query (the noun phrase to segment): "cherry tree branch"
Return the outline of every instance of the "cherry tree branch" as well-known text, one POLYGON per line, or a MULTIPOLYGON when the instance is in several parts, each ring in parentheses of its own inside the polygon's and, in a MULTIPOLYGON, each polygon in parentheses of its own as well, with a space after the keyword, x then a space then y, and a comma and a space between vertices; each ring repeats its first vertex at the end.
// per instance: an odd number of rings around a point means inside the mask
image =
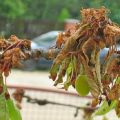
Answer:
POLYGON ((30 52, 29 53, 29 57, 31 58, 35 58, 39 59, 40 58, 44 58, 48 60, 50 60, 56 58, 56 57, 60 51, 60 49, 55 48, 51 48, 46 50, 40 49, 35 49, 30 52))

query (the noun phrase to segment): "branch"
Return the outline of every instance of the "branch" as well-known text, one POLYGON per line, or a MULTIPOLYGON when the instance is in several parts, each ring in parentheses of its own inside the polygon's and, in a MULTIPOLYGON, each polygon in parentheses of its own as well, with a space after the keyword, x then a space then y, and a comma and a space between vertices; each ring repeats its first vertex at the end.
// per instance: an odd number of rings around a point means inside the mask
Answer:
MULTIPOLYGON (((40 58, 42 57, 49 60, 52 59, 56 59, 54 58, 58 59, 58 57, 61 61, 62 57, 64 58, 65 53, 66 53, 71 50, 72 47, 74 50, 74 44, 75 44, 77 39, 82 35, 80 34, 84 34, 82 33, 81 33, 85 28, 89 26, 90 25, 86 24, 85 25, 79 28, 72 36, 67 39, 65 44, 63 48, 64 49, 52 48, 45 50, 40 49, 32 50, 30 56, 32 58, 40 58), (58 54, 59 52, 59 56, 58 54)), ((106 24, 106 29, 109 29, 109 31, 115 33, 118 38, 116 39, 120 39, 120 28, 116 26, 112 26, 108 24, 107 26, 106 24)), ((83 39, 79 39, 82 41, 79 41, 80 43, 85 40, 87 36, 84 36, 83 39)), ((59 60, 58 63, 60 62, 59 60)))
MULTIPOLYGON (((27 53, 28 55, 27 59, 31 59, 29 58, 33 59, 37 59, 44 58, 48 60, 52 60, 55 59, 60 52, 61 49, 53 48, 52 49, 44 50, 40 49, 36 49, 31 51, 26 51, 26 55, 27 53)), ((119 56, 120 52, 118 51, 114 53, 117 55, 112 57, 119 57, 120 55, 119 56)))
POLYGON ((44 58, 48 60, 50 60, 56 58, 56 57, 60 51, 60 49, 55 48, 51 48, 46 50, 41 49, 37 49, 29 51, 26 51, 26 55, 27 53, 28 55, 27 59, 32 58, 39 59, 40 58, 44 58))

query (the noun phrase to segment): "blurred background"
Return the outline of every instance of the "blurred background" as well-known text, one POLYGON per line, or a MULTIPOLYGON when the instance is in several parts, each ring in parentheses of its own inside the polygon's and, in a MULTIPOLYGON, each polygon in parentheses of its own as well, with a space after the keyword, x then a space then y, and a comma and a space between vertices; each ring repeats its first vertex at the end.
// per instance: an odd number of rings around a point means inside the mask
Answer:
MULTIPOLYGON (((64 1, 56 0, 4 0, 0 0, 0 36, 7 38, 13 34, 21 38, 26 38, 32 40, 32 49, 42 48, 43 49, 47 49, 55 44, 55 40, 58 33, 67 29, 78 22, 80 19, 80 9, 92 7, 97 8, 104 6, 110 10, 109 16, 111 20, 119 24, 120 24, 120 1, 118 0, 62 0, 64 1)), ((87 104, 87 98, 82 99, 76 95, 76 91, 71 87, 67 93, 63 90, 53 87, 53 82, 49 79, 49 75, 48 71, 53 61, 48 61, 44 59, 39 60, 28 60, 22 63, 25 66, 19 69, 14 69, 10 75, 7 79, 7 83, 10 88, 10 91, 14 91, 15 88, 23 87, 26 91, 24 94, 29 95, 33 98, 42 99, 46 99, 55 102, 77 105, 78 106, 83 106, 87 104)), ((40 106, 40 105, 28 103, 24 98, 21 113, 22 111, 23 120, 50 120, 48 119, 55 120, 85 120, 82 110, 75 118, 76 109, 63 106, 53 105, 40 106)), ((110 116, 109 120, 118 120, 111 113, 107 115, 110 116)), ((107 49, 103 50, 103 55, 106 53, 107 49)), ((100 117, 94 120, 102 120, 102 118, 100 117)))
POLYGON ((91 0, 93 1, 87 0, 65 0, 61 2, 62 1, 56 0, 10 0, 0 0, 0 25, 0 34, 6 36, 13 34, 17 35, 18 37, 22 37, 32 39, 35 37, 52 30, 63 30, 64 28, 64 24, 67 18, 68 19, 80 19, 80 9, 84 8, 93 7, 97 7, 104 6, 109 9, 110 9, 111 12, 109 16, 115 22, 120 23, 120 1, 118 0, 91 0))

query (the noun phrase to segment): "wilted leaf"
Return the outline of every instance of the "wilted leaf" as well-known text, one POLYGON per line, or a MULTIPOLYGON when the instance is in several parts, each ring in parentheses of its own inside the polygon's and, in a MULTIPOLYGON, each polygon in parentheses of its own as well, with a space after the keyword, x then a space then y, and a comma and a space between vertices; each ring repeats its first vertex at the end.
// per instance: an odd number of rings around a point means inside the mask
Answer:
POLYGON ((98 51, 96 51, 96 57, 95 55, 96 61, 95 67, 96 71, 97 83, 99 87, 100 91, 102 89, 101 78, 101 74, 100 61, 100 52, 98 51))
POLYGON ((92 102, 91 106, 94 107, 96 107, 99 102, 99 99, 98 98, 94 98, 92 101, 92 102))
POLYGON ((108 98, 111 100, 119 99, 120 97, 120 84, 116 84, 113 86, 112 87, 108 95, 108 98))
MULTIPOLYGON (((60 52, 55 59, 53 65, 51 72, 51 77, 54 81, 56 79, 55 84, 59 83, 64 82, 64 88, 67 89, 71 85, 76 88, 77 92, 82 96, 86 95, 90 92, 90 93, 94 98, 92 106, 94 107, 99 103, 101 103, 106 97, 106 101, 110 103, 112 99, 113 100, 119 100, 120 98, 120 90, 119 79, 115 79, 120 76, 120 64, 119 66, 120 61, 119 56, 118 58, 120 52, 116 48, 118 36, 120 36, 120 27, 111 22, 106 14, 108 11, 103 7, 99 8, 101 9, 96 9, 92 8, 88 9, 82 9, 81 14, 81 18, 82 16, 81 22, 77 25, 76 30, 75 32, 71 33, 68 31, 69 35, 63 35, 63 36, 59 34, 57 42, 57 46, 58 48, 62 47, 60 52), (60 69, 62 68, 61 66, 66 58, 70 57, 71 55, 71 60, 68 67, 67 66, 65 70, 60 69), (102 51, 100 50, 105 48, 105 47, 109 47, 108 50, 107 48, 108 52, 105 56, 99 53, 102 51), (65 73, 67 77, 66 81, 62 80, 63 76, 60 71, 67 71, 63 73, 65 73), (57 71, 56 67, 59 63, 60 67, 58 67, 58 71, 57 71), (100 61, 102 57, 105 60, 100 61), (76 80, 77 75, 78 77, 76 80), (86 74, 87 78, 85 76, 86 74)), ((107 103, 103 103, 103 104, 100 109, 98 113, 101 114, 105 113, 112 109, 112 103, 109 107, 107 103)))
POLYGON ((108 118, 104 116, 102 120, 110 120, 108 118))
POLYGON ((118 105, 117 103, 115 110, 118 117, 120 117, 120 101, 118 101, 118 105))
POLYGON ((56 79, 59 66, 58 64, 53 64, 51 69, 50 72, 50 78, 54 81, 56 79))
POLYGON ((61 46, 63 42, 63 33, 59 33, 57 37, 57 39, 56 44, 58 48, 61 48, 61 46))
POLYGON ((100 89, 98 83, 97 85, 97 80, 95 71, 93 71, 91 67, 89 67, 87 63, 83 57, 81 55, 81 59, 84 69, 84 70, 89 79, 87 79, 87 82, 90 88, 90 91, 92 95, 96 98, 98 98, 99 94, 100 94, 100 89))
POLYGON ((68 78, 64 83, 64 89, 67 90, 68 90, 68 89, 71 84, 70 78, 68 78))
POLYGON ((69 56, 68 58, 65 59, 62 63, 62 64, 59 69, 58 77, 55 81, 54 85, 55 87, 58 83, 62 83, 63 81, 63 77, 64 77, 66 73, 66 69, 68 68, 70 60, 69 56))
POLYGON ((73 68, 73 63, 71 61, 68 67, 66 72, 68 77, 69 76, 70 76, 71 73, 73 68))
POLYGON ((69 65, 66 71, 67 77, 66 81, 64 83, 64 87, 66 91, 71 84, 71 76, 73 68, 73 64, 72 60, 69 64, 69 65))

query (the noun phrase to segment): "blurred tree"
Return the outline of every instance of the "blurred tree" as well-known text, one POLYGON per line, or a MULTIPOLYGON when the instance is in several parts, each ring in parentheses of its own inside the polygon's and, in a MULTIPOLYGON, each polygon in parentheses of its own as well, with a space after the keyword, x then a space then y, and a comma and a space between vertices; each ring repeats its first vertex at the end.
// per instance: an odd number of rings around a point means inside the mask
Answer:
POLYGON ((114 21, 120 24, 120 8, 119 10, 120 6, 120 0, 114 0, 116 1, 110 0, 91 0, 93 1, 89 2, 89 4, 90 2, 89 7, 98 7, 96 8, 103 6, 104 6, 110 10, 110 14, 109 15, 112 20, 113 21, 114 21))
POLYGON ((24 15, 25 11, 25 6, 22 1, 23 0, 0 0, 0 17, 3 18, 13 19, 22 17, 24 15))
POLYGON ((111 0, 108 1, 108 3, 107 1, 105 6, 109 8, 111 12, 110 17, 112 20, 120 24, 120 0, 115 0, 114 2, 111 0))
POLYGON ((70 18, 70 14, 68 10, 69 9, 63 8, 60 13, 58 17, 58 21, 62 22, 66 20, 64 19, 66 19, 70 18))
POLYGON ((26 6, 27 11, 26 12, 26 16, 25 14, 26 19, 41 19, 46 20, 44 19, 51 20, 57 20, 61 21, 61 17, 62 19, 62 20, 68 17, 75 18, 79 18, 79 16, 80 16, 78 11, 82 8, 93 7, 98 7, 96 8, 103 6, 107 7, 111 12, 110 16, 113 21, 120 23, 120 5, 119 0, 114 1, 112 0, 91 0, 93 1, 87 0, 65 0, 61 2, 58 0, 43 0, 45 1, 34 0, 34 5, 32 0, 26 0, 24 2, 26 6))
POLYGON ((71 17, 77 18, 79 15, 78 10, 82 7, 80 7, 81 5, 79 0, 65 0, 61 2, 58 0, 43 0, 45 1, 34 0, 34 5, 32 0, 27 0, 23 2, 26 4, 27 11, 26 12, 25 19, 36 19, 49 20, 53 20, 55 21, 60 19, 58 18, 62 19, 61 18, 60 16, 64 16, 65 18, 70 17, 71 14, 71 17))
POLYGON ((78 11, 82 8, 95 7, 97 7, 104 6, 111 10, 110 18, 114 21, 120 23, 120 0, 114 0, 116 1, 110 0, 73 0, 66 0, 62 1, 56 0, 19 0, 0 0, 0 5, 1 5, 0 9, 1 15, 0 13, 0 17, 13 19, 18 18, 35 20, 38 19, 36 20, 42 19, 40 20, 62 21, 66 18, 77 18, 78 20, 79 16, 80 16, 78 11))

